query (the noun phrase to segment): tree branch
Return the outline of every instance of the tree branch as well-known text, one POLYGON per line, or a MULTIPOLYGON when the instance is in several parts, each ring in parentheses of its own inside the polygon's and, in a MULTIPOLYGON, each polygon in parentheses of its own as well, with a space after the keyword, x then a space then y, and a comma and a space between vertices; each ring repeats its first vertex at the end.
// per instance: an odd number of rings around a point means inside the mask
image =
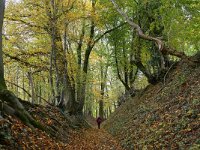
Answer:
POLYGON ((11 84, 21 89, 30 97, 31 97, 31 95, 27 90, 15 83, 11 82, 7 80, 6 81, 6 82, 11 84))
POLYGON ((38 68, 43 68, 43 70, 48 70, 48 68, 44 66, 43 67, 32 64, 21 59, 16 56, 13 56, 7 53, 3 52, 5 56, 9 57, 9 58, 17 61, 18 62, 19 62, 24 65, 29 67, 38 68))
POLYGON ((183 52, 181 52, 175 51, 169 48, 166 48, 163 41, 158 38, 147 35, 145 35, 139 25, 135 23, 129 18, 127 14, 126 14, 120 9, 118 5, 115 1, 116 0, 110 0, 114 6, 115 8, 118 12, 127 22, 133 29, 135 29, 139 37, 146 40, 153 41, 155 42, 159 50, 159 54, 160 52, 164 55, 170 54, 171 55, 176 56, 183 59, 188 58, 183 52))
POLYGON ((106 31, 96 39, 95 39, 94 43, 97 43, 102 37, 111 32, 125 25, 126 23, 127 25, 127 22, 123 22, 123 23, 113 28, 106 31))
POLYGON ((123 80, 120 74, 119 67, 119 63, 117 58, 117 54, 116 43, 115 46, 115 51, 114 49, 115 53, 115 61, 117 70, 117 74, 119 79, 127 90, 130 90, 130 88, 127 83, 123 80))
MULTIPOLYGON (((11 82, 7 80, 6 81, 6 82, 11 84, 21 89, 30 97, 32 97, 32 96, 27 90, 15 83, 11 82)), ((47 103, 52 106, 55 106, 53 105, 47 101, 47 100, 40 96, 36 94, 36 96, 40 98, 47 103)))
POLYGON ((45 30, 45 32, 47 28, 46 27, 38 26, 39 25, 32 24, 29 22, 23 21, 25 20, 18 19, 7 17, 4 18, 11 21, 19 22, 30 27, 33 27, 45 30))

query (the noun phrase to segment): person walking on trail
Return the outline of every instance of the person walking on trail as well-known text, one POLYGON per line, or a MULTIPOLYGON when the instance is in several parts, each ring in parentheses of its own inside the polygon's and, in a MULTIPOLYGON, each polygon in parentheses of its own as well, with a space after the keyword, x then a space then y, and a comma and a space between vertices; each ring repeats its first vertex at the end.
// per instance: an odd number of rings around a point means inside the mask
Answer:
POLYGON ((96 121, 98 125, 98 129, 100 129, 100 125, 102 122, 103 121, 101 117, 98 117, 96 121))

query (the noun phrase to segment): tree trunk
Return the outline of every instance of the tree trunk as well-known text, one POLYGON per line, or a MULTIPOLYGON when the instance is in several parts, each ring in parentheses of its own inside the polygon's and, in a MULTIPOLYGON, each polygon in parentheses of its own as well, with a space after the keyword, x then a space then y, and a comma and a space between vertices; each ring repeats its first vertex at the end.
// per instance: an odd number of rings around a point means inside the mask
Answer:
MULTIPOLYGON (((22 85, 22 89, 26 89, 25 88, 25 74, 23 70, 22 74, 23 72, 23 76, 22 79, 23 77, 22 82, 23 82, 22 85)), ((26 99, 26 94, 25 90, 23 90, 23 99, 26 99)))
POLYGON ((5 4, 5 0, 1 0, 0 3, 0 90, 5 89, 6 89, 6 86, 4 78, 4 71, 3 58, 2 43, 2 32, 3 24, 4 14, 5 4))
POLYGON ((51 49, 50 60, 49 76, 49 81, 51 92, 50 96, 52 103, 56 103, 54 102, 55 96, 54 84, 53 77, 53 49, 51 49))
POLYGON ((104 118, 104 92, 105 88, 104 90, 105 86, 104 79, 103 67, 101 64, 101 86, 100 90, 101 94, 100 92, 101 96, 100 98, 101 98, 99 102, 99 117, 104 118))
POLYGON ((33 76, 31 70, 29 73, 28 71, 28 77, 31 89, 31 101, 33 105, 36 101, 35 87, 34 83, 33 78, 33 76))
POLYGON ((102 118, 104 118, 104 103, 102 99, 99 101, 99 116, 102 118))
POLYGON ((68 62, 65 57, 68 51, 67 44, 67 32, 66 30, 67 26, 65 23, 64 43, 64 48, 63 46, 62 56, 63 60, 62 62, 64 65, 63 83, 63 87, 65 87, 62 89, 61 96, 58 106, 62 109, 67 111, 70 115, 75 115, 76 113, 77 104, 76 100, 76 96, 75 85, 74 81, 70 80, 70 78, 68 68, 68 62))
MULTIPOLYGON (((16 69, 17 69, 16 77, 14 78, 15 80, 15 82, 18 86, 19 84, 19 68, 18 65, 16 69)), ((20 96, 19 89, 16 85, 15 89, 15 93, 18 98, 20 96)))
MULTIPOLYGON (((83 68, 83 73, 81 82, 83 82, 78 86, 81 86, 80 89, 81 92, 79 93, 82 94, 77 96, 77 100, 79 104, 79 106, 77 110, 77 111, 79 114, 83 114, 83 107, 85 102, 85 98, 86 94, 85 96, 86 90, 87 74, 88 70, 89 60, 90 55, 95 43, 94 44, 95 28, 95 24, 93 19, 91 19, 90 36, 89 41, 88 41, 86 50, 84 59, 83 68)), ((95 0, 92 0, 92 14, 96 13, 95 12, 95 0)))
MULTIPOLYGON (((130 90, 130 88, 128 84, 128 82, 125 82, 128 80, 124 81, 120 73, 119 67, 119 63, 117 53, 117 45, 115 41, 114 46, 115 60, 117 70, 117 74, 119 79, 124 86, 126 90, 130 90)), ((126 66, 125 69, 126 71, 126 66)))
MULTIPOLYGON (((99 102, 99 115, 102 119, 103 118, 105 117, 103 116, 107 114, 104 114, 104 99, 105 93, 106 83, 108 71, 108 61, 106 65, 107 66, 103 66, 103 62, 100 63, 101 67, 100 65, 101 71, 100 69, 101 75, 101 81, 100 90, 101 98, 99 102)), ((103 55, 102 57, 101 55, 102 59, 100 60, 103 60, 103 55)))
POLYGON ((112 111, 111 106, 108 107, 109 115, 113 112, 112 111))

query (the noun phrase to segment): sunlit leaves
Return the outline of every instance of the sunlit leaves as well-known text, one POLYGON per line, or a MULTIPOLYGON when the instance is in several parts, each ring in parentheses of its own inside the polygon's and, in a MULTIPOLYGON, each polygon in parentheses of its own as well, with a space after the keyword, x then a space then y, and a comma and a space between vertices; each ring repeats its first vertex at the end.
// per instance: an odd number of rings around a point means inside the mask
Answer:
POLYGON ((161 14, 163 19, 163 21, 165 28, 165 32, 167 37, 166 41, 170 43, 168 44, 172 46, 179 50, 184 51, 188 54, 191 55, 195 53, 199 48, 199 36, 200 31, 199 29, 200 13, 198 9, 200 5, 197 1, 193 1, 183 0, 176 2, 172 0, 170 1, 164 1, 162 2, 163 4, 160 10, 161 10, 161 14), (194 52, 189 52, 192 51, 194 52))

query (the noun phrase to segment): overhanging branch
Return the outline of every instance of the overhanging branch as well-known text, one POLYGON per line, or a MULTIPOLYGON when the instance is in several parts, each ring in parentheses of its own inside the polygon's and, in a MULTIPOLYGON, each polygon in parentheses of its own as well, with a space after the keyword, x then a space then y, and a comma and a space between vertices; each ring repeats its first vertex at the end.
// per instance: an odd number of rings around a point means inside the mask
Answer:
POLYGON ((176 56, 183 59, 188 58, 183 52, 179 52, 166 47, 165 47, 164 43, 161 39, 147 35, 145 35, 139 25, 133 22, 128 16, 128 15, 121 10, 118 5, 115 1, 116 0, 110 0, 114 6, 115 8, 118 12, 127 22, 133 29, 135 29, 139 37, 145 40, 147 40, 155 42, 159 50, 159 54, 160 52, 164 55, 168 55, 167 54, 171 55, 176 56))

